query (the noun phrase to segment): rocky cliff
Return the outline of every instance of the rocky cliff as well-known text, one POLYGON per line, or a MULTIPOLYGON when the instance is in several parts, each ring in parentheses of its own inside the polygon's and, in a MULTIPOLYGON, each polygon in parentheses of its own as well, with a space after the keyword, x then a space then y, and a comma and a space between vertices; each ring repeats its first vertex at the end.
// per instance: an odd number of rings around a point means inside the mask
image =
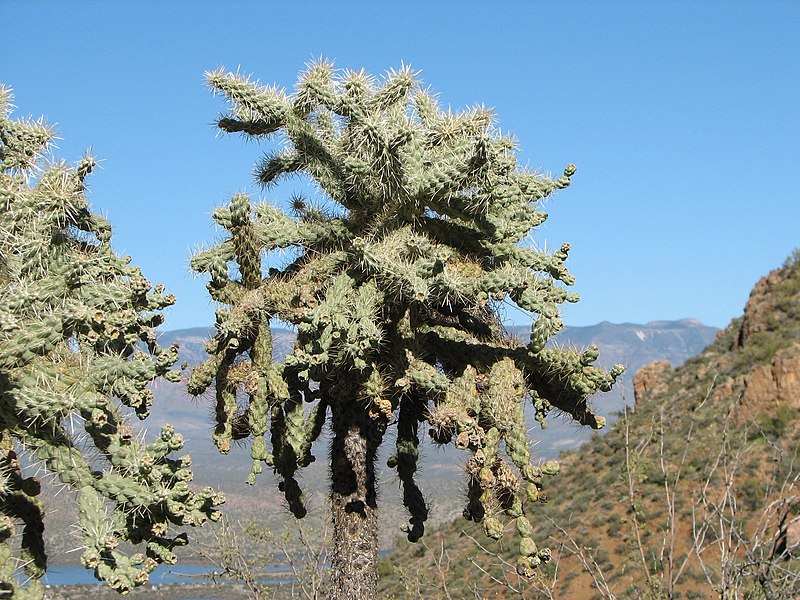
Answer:
MULTIPOLYGON (((753 416, 800 408, 800 279, 796 262, 790 259, 783 268, 774 270, 756 283, 745 306, 743 315, 717 334, 715 344, 704 352, 703 359, 692 370, 698 378, 713 372, 715 377, 712 395, 715 400, 734 397, 740 402, 739 418, 742 422, 753 416)), ((669 383, 677 377, 672 368, 662 361, 654 361, 637 372, 633 380, 635 402, 637 406, 651 398, 662 398, 669 383)))

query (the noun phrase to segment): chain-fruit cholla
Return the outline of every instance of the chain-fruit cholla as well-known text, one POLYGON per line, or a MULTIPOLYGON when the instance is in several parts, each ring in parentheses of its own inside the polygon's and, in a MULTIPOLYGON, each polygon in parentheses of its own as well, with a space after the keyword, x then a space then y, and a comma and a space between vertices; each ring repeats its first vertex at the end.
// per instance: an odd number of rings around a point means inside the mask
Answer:
POLYGON ((174 529, 218 518, 222 497, 210 488, 194 492, 189 486, 192 476, 190 457, 173 458, 169 455, 183 447, 183 437, 166 425, 157 439, 147 443, 128 422, 129 415, 146 418, 154 396, 147 385, 159 376, 175 382, 181 375, 169 369, 177 359, 177 347, 163 348, 156 343, 156 327, 163 321, 161 310, 175 301, 158 286, 153 289, 137 267, 110 249, 111 227, 105 219, 89 211, 85 194, 85 179, 96 163, 88 156, 74 166, 43 159, 54 132, 40 121, 11 119, 11 90, 0 87, 0 538, 0 594, 36 598, 44 594, 40 580, 47 565, 43 538, 45 506, 40 499, 40 481, 25 475, 19 452, 23 449, 34 473, 38 464, 78 496, 78 532, 85 547, 81 562, 120 593, 142 584, 159 563, 175 563, 174 547, 186 544, 186 535, 174 529), (129 554, 121 549, 139 545, 142 551, 129 554))
POLYGON ((491 111, 481 107, 459 112, 444 111, 406 66, 377 79, 361 71, 337 71, 330 62, 318 61, 301 74, 293 95, 222 70, 207 74, 209 85, 227 99, 231 111, 219 120, 221 130, 281 143, 257 168, 257 180, 267 188, 287 175, 302 174, 315 184, 312 193, 292 197, 287 212, 268 202, 254 203, 242 193, 214 212, 213 219, 228 233, 222 241, 193 257, 192 268, 211 277, 207 287, 217 303, 216 333, 207 348, 211 358, 193 372, 188 386, 197 395, 216 381, 216 445, 225 454, 234 439, 252 438, 250 484, 266 465, 276 470, 292 513, 301 518, 306 512, 295 473, 314 459, 310 451, 330 411, 334 437, 331 460, 334 531, 334 589, 340 577, 375 577, 336 561, 346 547, 340 536, 370 537, 346 526, 353 513, 368 521, 375 516, 374 457, 389 424, 397 424, 396 451, 389 460, 403 484, 403 500, 411 515, 406 531, 412 542, 422 536, 429 509, 415 480, 422 426, 436 442, 469 451, 466 517, 484 524, 488 536, 501 537, 512 519, 519 537, 518 571, 525 576, 551 555, 531 540, 531 507, 545 500, 542 477, 558 473, 557 462, 533 463, 522 408, 528 401, 540 422, 554 406, 584 425, 600 428, 604 421, 587 408, 587 398, 599 390, 608 391, 622 369, 603 370, 594 366, 598 351, 546 347, 546 342, 560 330, 559 305, 579 299, 562 286, 574 283, 565 265, 568 243, 551 255, 519 243, 547 218, 540 202, 554 191, 568 186, 576 167, 568 164, 561 177, 551 178, 517 167, 513 140, 500 134, 491 111), (499 310, 509 300, 534 317, 528 343, 505 334, 499 310), (282 364, 273 362, 270 323, 274 318, 297 328, 295 348, 282 364), (267 266, 273 252, 283 259, 283 267, 267 266))

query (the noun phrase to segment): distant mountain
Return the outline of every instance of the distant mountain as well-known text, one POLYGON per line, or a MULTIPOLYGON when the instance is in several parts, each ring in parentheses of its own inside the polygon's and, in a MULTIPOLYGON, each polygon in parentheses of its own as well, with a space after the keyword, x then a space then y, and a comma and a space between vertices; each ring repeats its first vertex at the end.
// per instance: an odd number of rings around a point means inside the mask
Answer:
MULTIPOLYGON (((180 346, 179 351, 180 361, 185 361, 191 368, 206 360, 208 356, 205 350, 205 345, 214 334, 214 329, 210 327, 197 327, 193 328, 167 331, 160 333, 158 342, 163 346, 168 346, 177 342, 180 346)), ((281 361, 292 349, 296 335, 291 331, 285 329, 275 328, 273 332, 273 359, 281 361)))
MULTIPOLYGON (((616 411, 633 402, 632 374, 643 365, 655 359, 668 361, 675 366, 681 364, 713 340, 717 330, 693 320, 686 319, 674 322, 661 321, 642 325, 625 323, 617 325, 606 322, 587 327, 566 327, 554 343, 581 346, 597 344, 601 351, 599 363, 607 367, 617 363, 625 364, 628 370, 621 379, 615 390, 598 398, 595 403, 598 411, 614 420, 616 411)), ((163 423, 170 422, 188 438, 187 450, 193 454, 196 480, 204 485, 223 486, 238 494, 244 488, 240 485, 249 470, 249 456, 245 447, 235 448, 229 457, 219 456, 211 441, 211 417, 213 410, 213 391, 198 400, 187 396, 184 383, 173 384, 162 382, 155 387, 155 400, 151 416, 144 424, 152 431, 158 431, 163 423)), ((586 428, 580 428, 554 415, 548 418, 549 427, 543 431, 531 420, 532 436, 537 442, 533 454, 544 459, 557 457, 562 450, 575 448, 590 438, 593 432, 586 428)), ((452 447, 440 448, 431 442, 424 450, 422 478, 436 481, 436 486, 429 486, 433 495, 447 488, 460 486, 464 454, 452 447), (449 481, 448 486, 442 486, 442 481, 449 481)), ((164 332, 159 339, 161 345, 179 343, 181 360, 188 363, 188 370, 205 359, 204 344, 214 334, 211 328, 193 328, 164 332)), ((274 336, 274 360, 280 360, 292 350, 295 334, 289 330, 275 329, 274 336)), ((529 327, 514 326, 509 331, 520 338, 529 335, 529 327)), ((452 503, 439 503, 439 517, 452 512, 452 503)), ((325 482, 324 470, 319 478, 309 477, 310 481, 325 482)), ((390 436, 384 447, 392 447, 390 436)), ((324 465, 323 460, 312 467, 324 465)))
MULTIPOLYGON (((621 363, 627 366, 629 372, 653 360, 669 360, 675 367, 696 354, 712 341, 718 330, 693 319, 684 319, 677 321, 654 321, 643 325, 630 323, 615 324, 605 321, 596 325, 579 327, 566 326, 555 339, 556 344, 580 346, 597 345, 601 351, 599 363, 605 366, 621 363)), ((191 368, 206 359, 205 344, 214 334, 213 328, 198 327, 187 329, 165 331, 160 334, 159 343, 166 346, 176 342, 180 344, 181 361, 186 361, 191 368)), ((291 351, 295 336, 292 331, 276 328, 273 332, 273 359, 281 360, 291 351)), ((530 326, 514 325, 507 328, 510 333, 522 339, 529 338, 530 326)))
MULTIPOLYGON (((631 381, 633 374, 644 365, 655 360, 666 360, 675 367, 698 353, 715 338, 717 330, 690 318, 677 321, 656 321, 642 325, 629 323, 615 324, 606 321, 593 326, 579 327, 566 326, 552 343, 583 347, 595 344, 601 349, 598 364, 607 368, 618 363, 626 365, 626 373, 613 391, 598 398, 596 402, 598 411, 614 420, 614 414, 633 401, 631 381)), ((180 423, 180 430, 195 440, 201 437, 210 438, 210 416, 213 403, 194 400, 186 396, 184 384, 169 384, 163 381, 155 388, 156 396, 151 418, 147 422, 150 428, 162 422, 180 423)), ((539 440, 538 454, 550 458, 556 456, 560 450, 577 446, 589 438, 592 431, 565 424, 563 420, 553 417, 549 429, 535 432, 535 438, 539 440)), ((193 328, 162 332, 158 341, 163 345, 179 343, 180 360, 187 363, 189 370, 207 358, 204 347, 213 334, 212 328, 193 328)), ((273 333, 273 360, 282 360, 292 349, 295 337, 292 331, 276 328, 273 333)), ((458 466, 459 452, 450 451, 430 453, 443 466, 458 466)), ((530 326, 510 326, 508 332, 524 340, 529 337, 530 326)))
MULTIPOLYGON (((641 367, 655 360, 666 361, 676 368, 697 354, 715 339, 718 329, 704 325, 696 319, 684 319, 677 321, 654 321, 643 325, 630 323, 615 324, 605 321, 596 325, 580 327, 566 326, 550 344, 584 347, 595 345, 601 350, 597 365, 609 368, 615 364, 624 364, 626 371, 612 391, 595 397, 594 404, 598 413, 607 417, 610 426, 625 406, 633 403, 632 377, 641 367)), ((595 432, 587 428, 582 428, 567 420, 553 416, 548 419, 550 426, 547 430, 532 431, 532 437, 538 441, 536 454, 543 458, 556 458, 560 451, 576 448, 587 441, 595 432)), ((523 339, 528 339, 529 327, 514 326, 509 328, 509 332, 523 339)))
POLYGON ((593 326, 581 327, 566 327, 556 338, 557 343, 571 344, 578 346, 597 345, 601 350, 600 362, 609 365, 620 363, 626 365, 629 372, 634 372, 642 365, 655 360, 668 360, 676 367, 687 359, 695 355, 713 340, 718 330, 713 327, 706 326, 696 319, 683 319, 678 321, 653 321, 643 325, 629 323, 615 324, 605 321, 593 326))
MULTIPOLYGON (((560 475, 545 480, 546 504, 529 507, 536 542, 553 550, 553 562, 540 568, 541 577, 533 581, 521 580, 514 571, 516 548, 511 523, 500 542, 486 541, 478 525, 459 519, 431 534, 426 543, 434 552, 404 542, 383 564, 382 598, 405 598, 405 590, 414 589, 416 598, 438 598, 446 585, 450 597, 591 599, 596 598, 741 598, 787 600, 800 598, 800 348, 800 254, 795 254, 784 266, 761 279, 751 293, 742 317, 734 320, 702 353, 676 368, 661 360, 645 366, 634 376, 635 407, 608 432, 562 458, 560 475)), ((647 327, 598 325, 596 331, 620 330, 612 339, 669 340, 672 327, 697 327, 691 321, 677 323, 651 323, 647 327)))

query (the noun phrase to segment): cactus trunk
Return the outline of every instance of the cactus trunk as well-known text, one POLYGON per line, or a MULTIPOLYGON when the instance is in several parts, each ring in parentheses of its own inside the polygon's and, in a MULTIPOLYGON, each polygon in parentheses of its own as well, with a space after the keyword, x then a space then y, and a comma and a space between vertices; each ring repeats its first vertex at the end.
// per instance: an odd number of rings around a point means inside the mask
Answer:
POLYGON ((369 600, 377 598, 377 548, 378 530, 374 465, 377 447, 380 437, 376 436, 374 421, 364 417, 362 411, 354 410, 352 401, 338 403, 333 412, 334 438, 331 453, 332 486, 331 499, 334 545, 332 556, 331 590, 329 598, 333 600, 369 600))

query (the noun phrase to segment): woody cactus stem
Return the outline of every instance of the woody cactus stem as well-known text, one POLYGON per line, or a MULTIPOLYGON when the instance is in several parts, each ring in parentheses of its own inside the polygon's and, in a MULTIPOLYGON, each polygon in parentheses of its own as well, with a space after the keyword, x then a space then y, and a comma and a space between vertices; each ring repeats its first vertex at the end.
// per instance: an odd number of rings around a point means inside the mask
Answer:
POLYGON ((343 405, 335 408, 332 426, 334 437, 331 449, 331 501, 334 541, 332 556, 332 598, 339 600, 376 597, 378 580, 375 568, 378 548, 378 531, 375 470, 375 460, 381 434, 374 429, 382 427, 344 398, 343 405))
POLYGON ((17 453, 22 449, 79 495, 78 529, 84 546, 81 563, 122 594, 145 582, 158 564, 175 562, 173 548, 186 542, 180 526, 195 526, 220 516, 215 507, 223 498, 209 488, 193 492, 188 484, 192 477, 190 457, 173 458, 169 455, 183 446, 183 437, 167 425, 157 440, 146 444, 129 422, 129 416, 146 417, 154 396, 147 385, 159 376, 175 382, 180 374, 169 369, 177 359, 177 347, 163 348, 156 343, 156 328, 163 320, 161 310, 175 301, 158 285, 154 289, 127 257, 117 256, 110 247, 111 227, 105 219, 90 212, 85 195, 85 180, 95 164, 88 156, 76 166, 42 160, 53 132, 41 122, 10 119, 11 91, 0 86, 0 544, 0 591, 22 599, 42 597, 41 577, 47 565, 42 536, 44 508, 37 479, 23 476, 17 453), (122 545, 142 546, 142 551, 127 555, 122 545), (21 524, 22 538, 11 534, 21 524))
POLYGON ((406 530, 412 542, 422 535, 428 510, 415 478, 421 425, 427 423, 431 438, 469 452, 467 517, 483 523, 488 536, 503 536, 506 518, 515 520, 519 541, 518 571, 528 577, 550 554, 532 542, 528 516, 543 499, 543 475, 556 473, 555 465, 538 466, 531 458, 522 408, 529 398, 540 422, 554 408, 598 429, 604 422, 588 408, 587 399, 598 391, 608 391, 622 369, 603 370, 593 365, 598 352, 545 347, 562 326, 558 306, 579 299, 564 288, 575 282, 565 265, 568 243, 551 255, 519 244, 546 217, 540 202, 554 191, 568 186, 576 167, 568 164, 561 177, 551 178, 516 167, 513 141, 499 133, 490 110, 479 106, 462 112, 443 111, 407 66, 378 79, 362 71, 338 71, 328 61, 318 61, 301 74, 293 95, 222 70, 206 74, 211 87, 227 99, 231 111, 218 120, 221 130, 279 142, 257 169, 257 180, 266 187, 296 173, 316 183, 315 201, 296 194, 284 209, 239 195, 212 216, 227 233, 222 242, 195 255, 192 268, 209 276, 208 290, 220 306, 209 360, 194 371, 189 388, 199 394, 216 378, 218 400, 216 440, 223 451, 234 437, 253 436, 251 483, 265 464, 276 469, 293 512, 301 514, 302 497, 292 478, 303 463, 298 447, 310 448, 329 407, 335 436, 331 464, 336 556, 333 566, 334 597, 374 598, 376 525, 372 458, 390 423, 398 422, 397 450, 389 465, 397 470, 411 517, 406 530), (297 327, 297 345, 282 365, 265 361, 270 319, 276 318, 297 327), (510 301, 532 315, 531 337, 527 344, 507 336, 496 307, 510 301), (281 268, 264 268, 263 258, 288 248, 294 260, 281 268), (303 411, 299 399, 323 406, 322 414, 303 411), (270 420, 272 450, 265 449, 265 419, 270 420), (236 390, 250 402, 237 401, 236 390))

